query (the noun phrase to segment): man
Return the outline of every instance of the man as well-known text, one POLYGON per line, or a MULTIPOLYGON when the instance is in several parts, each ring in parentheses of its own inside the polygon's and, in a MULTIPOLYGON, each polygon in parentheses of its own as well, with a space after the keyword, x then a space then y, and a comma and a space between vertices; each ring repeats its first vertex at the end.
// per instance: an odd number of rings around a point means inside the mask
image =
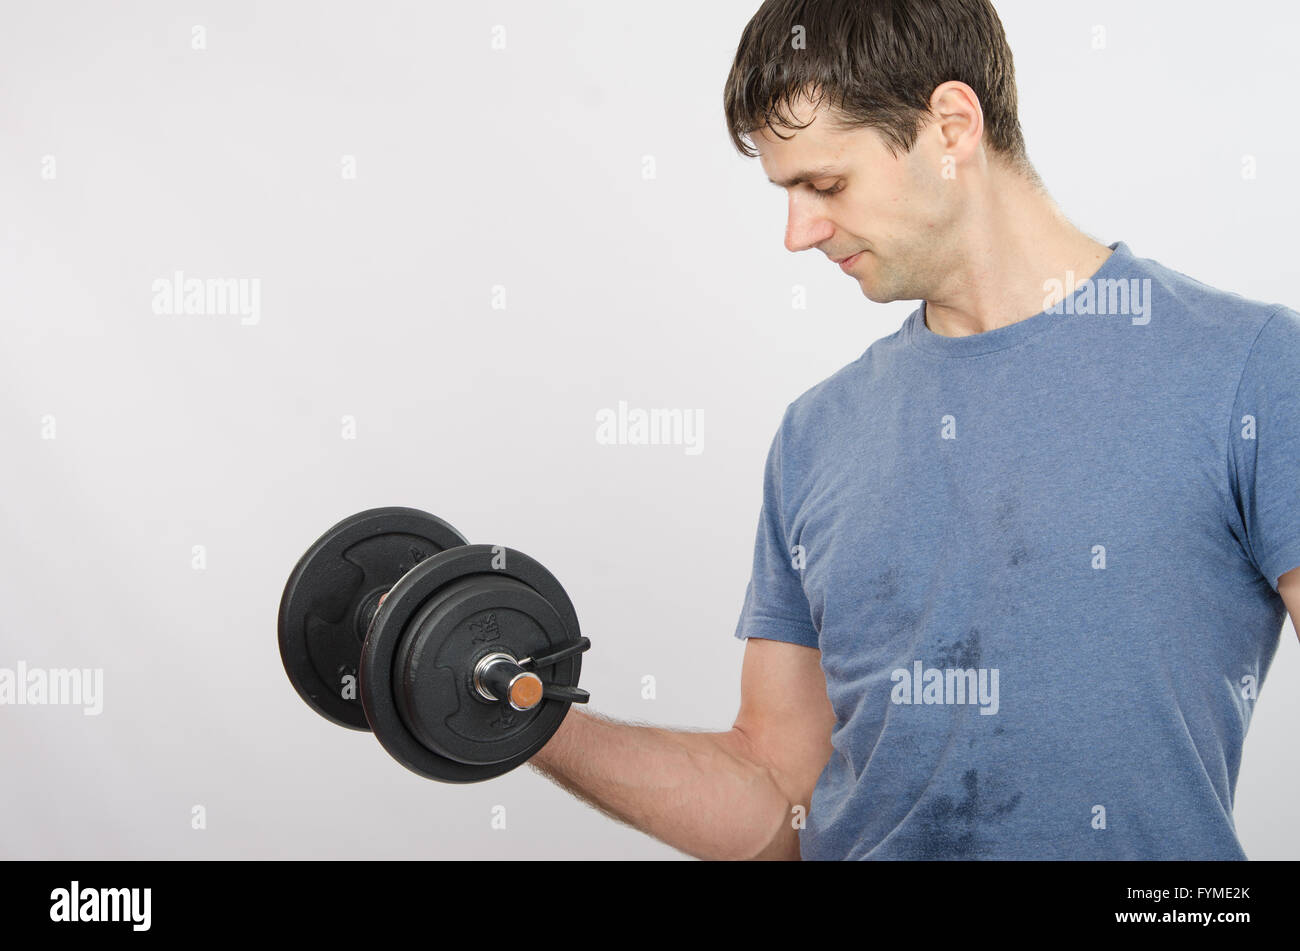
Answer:
POLYGON ((901 329, 789 404, 768 456, 753 570, 736 635, 746 640, 739 717, 727 733, 668 732, 573 711, 533 764, 589 803, 690 854, 707 858, 1244 859, 1231 816, 1242 743, 1286 615, 1300 606, 1300 314, 1205 286, 1116 242, 1105 246, 1075 229, 1051 201, 1028 162, 1018 122, 1012 56, 988 0, 767 0, 744 31, 726 87, 725 109, 734 142, 789 194, 788 249, 822 251, 876 301, 921 300, 901 329))

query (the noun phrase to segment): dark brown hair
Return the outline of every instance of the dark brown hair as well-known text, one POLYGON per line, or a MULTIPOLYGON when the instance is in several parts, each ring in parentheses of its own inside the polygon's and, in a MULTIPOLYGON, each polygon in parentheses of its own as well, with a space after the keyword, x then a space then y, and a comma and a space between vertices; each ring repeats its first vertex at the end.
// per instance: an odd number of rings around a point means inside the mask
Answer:
POLYGON ((731 141, 744 156, 758 155, 747 136, 765 126, 781 137, 774 125, 800 130, 789 112, 790 104, 806 94, 814 104, 827 101, 833 126, 842 129, 870 127, 879 131, 892 154, 910 151, 925 121, 933 117, 928 104, 935 87, 951 79, 967 83, 978 96, 984 115, 986 143, 1011 166, 1032 175, 1018 118, 1013 60, 1001 22, 989 0, 766 0, 744 29, 724 91, 724 108, 731 141), (801 26, 804 49, 794 42, 801 26))

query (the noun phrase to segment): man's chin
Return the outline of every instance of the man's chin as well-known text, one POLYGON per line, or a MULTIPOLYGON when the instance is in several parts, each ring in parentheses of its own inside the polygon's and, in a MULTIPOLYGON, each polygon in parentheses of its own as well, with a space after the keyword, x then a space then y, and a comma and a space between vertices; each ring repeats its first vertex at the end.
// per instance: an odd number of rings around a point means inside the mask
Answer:
POLYGON ((864 296, 875 303, 888 303, 898 299, 882 292, 878 289, 868 280, 859 277, 858 282, 864 296))
POLYGON ((880 275, 873 270, 866 273, 859 273, 851 275, 856 279, 862 292, 865 297, 875 303, 883 304, 910 298, 906 298, 897 284, 886 285, 879 279, 880 275))
POLYGON ((870 300, 876 303, 885 303, 892 299, 883 294, 876 281, 874 272, 863 273, 869 269, 863 266, 873 262, 868 262, 869 254, 863 254, 862 259, 857 262, 849 275, 857 280, 862 293, 870 300))

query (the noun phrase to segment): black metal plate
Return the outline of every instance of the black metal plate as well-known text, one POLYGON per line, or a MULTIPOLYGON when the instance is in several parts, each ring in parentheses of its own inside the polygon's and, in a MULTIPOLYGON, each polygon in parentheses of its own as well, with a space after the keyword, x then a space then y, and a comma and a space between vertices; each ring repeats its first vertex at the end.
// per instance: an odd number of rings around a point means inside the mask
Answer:
MULTIPOLYGON (((467 682, 477 657, 502 644, 518 651, 540 653, 576 642, 580 636, 576 611, 558 581, 539 563, 517 550, 485 545, 468 545, 433 556, 401 579, 386 598, 364 643, 361 665, 361 695, 368 722, 389 754, 415 773, 445 782, 470 783, 493 778, 519 766, 545 744, 559 727, 570 705, 567 701, 544 700, 535 709, 491 726, 509 706, 472 699, 467 682), (496 601, 500 636, 475 643, 470 628, 492 612, 496 601), (426 657, 413 673, 405 668, 412 649, 426 657), (420 697, 416 703, 401 701, 398 696, 409 683, 420 697), (419 721, 414 733, 404 717, 402 706, 419 721), (483 731, 500 730, 495 738, 483 731)), ((576 687, 581 667, 580 654, 537 672, 544 681, 576 687)))
POLYGON ((279 612, 279 644, 284 668, 299 695, 318 713, 337 724, 359 730, 370 730, 360 698, 360 662, 367 617, 378 598, 414 567, 431 556, 468 543, 447 521, 413 508, 387 507, 368 510, 344 519, 319 538, 300 559, 285 585, 279 612))
MULTIPOLYGON (((504 702, 487 700, 476 692, 472 674, 480 658, 503 652, 516 660, 549 654, 574 642, 553 607, 531 587, 498 572, 494 575, 473 574, 446 587, 429 600, 408 625, 393 662, 393 688, 404 724, 423 745, 446 757, 468 765, 496 765, 533 748, 548 704, 542 703, 528 711, 517 711, 504 702)), ((538 675, 553 683, 549 670, 538 675)))

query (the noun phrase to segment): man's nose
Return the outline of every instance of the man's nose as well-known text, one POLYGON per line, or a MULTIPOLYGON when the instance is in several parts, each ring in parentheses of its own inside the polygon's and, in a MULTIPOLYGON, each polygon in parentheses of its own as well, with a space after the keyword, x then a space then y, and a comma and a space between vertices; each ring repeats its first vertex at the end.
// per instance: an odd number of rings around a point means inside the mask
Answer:
POLYGON ((834 228, 830 221, 799 196, 792 196, 789 203, 787 228, 785 235, 785 245, 789 251, 794 252, 805 250, 816 246, 824 242, 833 235, 834 228))

